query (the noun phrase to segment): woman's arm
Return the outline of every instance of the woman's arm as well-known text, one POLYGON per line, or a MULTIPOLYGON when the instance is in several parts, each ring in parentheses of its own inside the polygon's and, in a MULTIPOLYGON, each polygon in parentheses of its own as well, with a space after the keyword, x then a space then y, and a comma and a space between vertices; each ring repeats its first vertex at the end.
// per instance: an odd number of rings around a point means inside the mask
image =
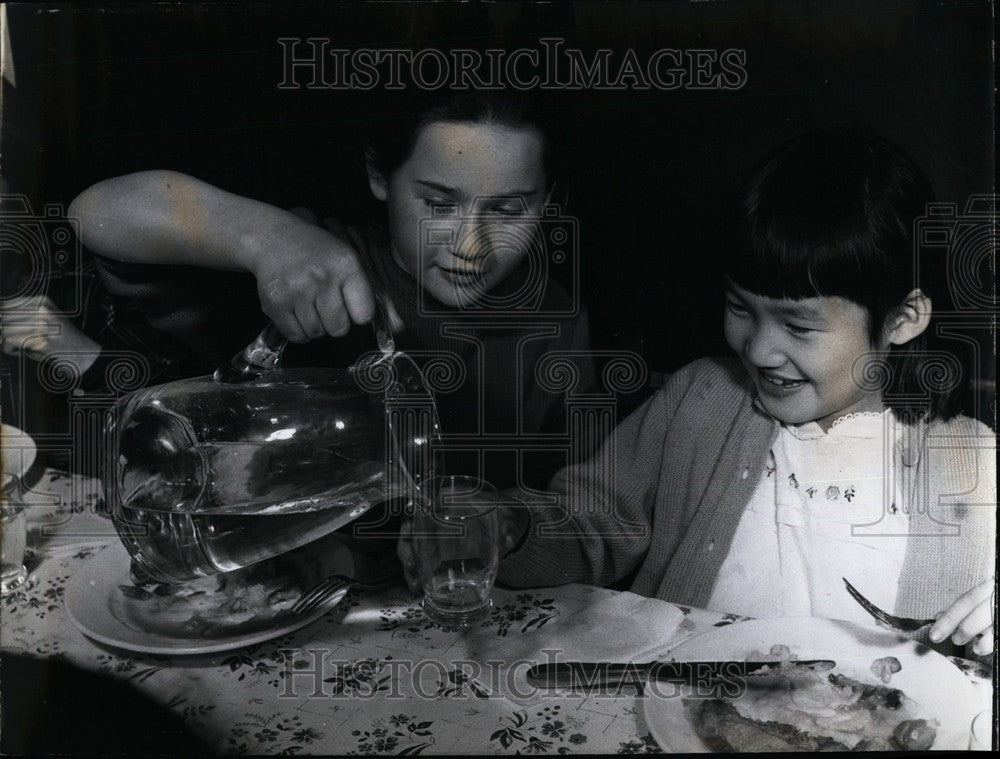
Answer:
POLYGON ((112 259, 144 263, 199 265, 211 268, 253 271, 258 258, 290 232, 301 233, 300 227, 313 227, 291 213, 269 205, 230 193, 181 173, 163 170, 136 173, 101 181, 79 194, 70 205, 68 215, 79 220, 83 243, 96 253, 112 259))
POLYGON ((299 343, 325 334, 343 336, 353 323, 368 323, 375 310, 374 294, 355 251, 348 243, 292 213, 224 190, 178 172, 158 170, 135 173, 102 181, 82 192, 70 205, 69 215, 79 220, 83 243, 96 253, 110 259, 135 263, 196 265, 210 268, 248 271, 255 276, 262 309, 288 338, 299 343))

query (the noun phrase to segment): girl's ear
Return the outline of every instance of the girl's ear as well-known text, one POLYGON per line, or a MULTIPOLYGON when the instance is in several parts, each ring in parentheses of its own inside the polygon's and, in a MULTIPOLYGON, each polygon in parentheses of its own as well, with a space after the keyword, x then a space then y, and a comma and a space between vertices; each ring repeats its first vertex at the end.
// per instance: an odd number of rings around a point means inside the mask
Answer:
POLYGON ((366 170, 371 191, 374 197, 379 201, 386 201, 388 193, 388 183, 382 172, 377 168, 375 157, 371 150, 365 150, 365 156, 366 170))
POLYGON ((908 294, 899 308, 890 315, 887 321, 887 327, 886 338, 890 344, 902 345, 918 337, 928 328, 932 311, 932 300, 918 288, 908 294))

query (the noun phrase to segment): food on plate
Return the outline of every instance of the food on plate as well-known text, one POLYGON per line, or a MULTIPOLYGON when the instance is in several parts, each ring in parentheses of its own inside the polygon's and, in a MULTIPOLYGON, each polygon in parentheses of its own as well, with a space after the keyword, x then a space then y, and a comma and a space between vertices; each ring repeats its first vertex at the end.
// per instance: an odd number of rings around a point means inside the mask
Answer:
POLYGON ((930 749, 936 737, 936 730, 929 725, 927 721, 922 719, 915 720, 905 720, 899 723, 893 733, 893 740, 903 750, 921 751, 930 749))
POLYGON ((776 644, 771 647, 768 653, 765 653, 755 650, 748 651, 745 658, 747 661, 774 662, 778 662, 793 661, 797 659, 788 646, 781 644, 776 644))
POLYGON ((884 683, 888 684, 895 673, 901 671, 901 664, 896 657, 890 656, 876 659, 869 670, 884 683))
POLYGON ((864 683, 841 674, 816 672, 780 665, 772 674, 747 677, 747 689, 741 697, 733 699, 685 699, 684 704, 696 732, 711 751, 782 751, 905 750, 931 747, 939 723, 921 718, 917 704, 898 689, 864 683))
POLYGON ((145 576, 134 563, 131 574, 132 584, 118 586, 120 591, 112 610, 122 621, 148 631, 192 637, 210 637, 223 634, 232 634, 243 628, 267 623, 286 613, 303 592, 301 573, 288 563, 272 559, 244 569, 177 584, 160 583, 145 576))
POLYGON ((701 701, 693 716, 698 733, 711 751, 747 751, 828 751, 847 750, 847 746, 825 736, 814 736, 791 725, 778 722, 753 720, 740 714, 732 702, 719 699, 701 701))
POLYGON ((793 658, 790 648, 788 646, 781 644, 776 644, 770 648, 770 657, 774 657, 780 660, 788 660, 793 658))

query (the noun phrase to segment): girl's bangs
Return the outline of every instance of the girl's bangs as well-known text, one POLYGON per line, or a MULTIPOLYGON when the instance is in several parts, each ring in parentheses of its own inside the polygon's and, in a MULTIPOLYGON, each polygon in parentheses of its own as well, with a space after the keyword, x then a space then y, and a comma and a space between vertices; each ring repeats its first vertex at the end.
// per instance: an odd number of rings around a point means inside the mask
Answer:
POLYGON ((862 271, 861 262, 872 258, 862 249, 866 246, 862 239, 840 239, 819 235, 811 239, 770 234, 751 236, 748 244, 730 246, 725 274, 731 281, 749 292, 770 298, 795 300, 824 296, 841 296, 853 301, 866 303, 871 294, 873 272, 862 271))

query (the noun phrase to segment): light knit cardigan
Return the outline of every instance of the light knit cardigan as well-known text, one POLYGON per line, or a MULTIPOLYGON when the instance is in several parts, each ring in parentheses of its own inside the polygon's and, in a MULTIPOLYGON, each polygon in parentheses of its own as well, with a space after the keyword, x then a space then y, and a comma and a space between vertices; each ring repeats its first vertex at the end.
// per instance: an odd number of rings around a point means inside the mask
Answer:
MULTIPOLYGON (((551 481, 548 494, 522 493, 517 496, 528 503, 532 525, 522 545, 501 562, 499 582, 520 587, 582 582, 607 586, 639 566, 631 591, 684 605, 706 607, 742 514, 759 480, 765 458, 777 435, 778 423, 757 406, 749 378, 736 360, 703 359, 686 366, 619 426, 594 458, 584 464, 560 470, 551 481)), ((931 617, 953 603, 961 594, 994 575, 996 496, 995 436, 988 427, 965 416, 948 421, 907 426, 892 455, 911 519, 895 614, 920 618, 931 617)))

